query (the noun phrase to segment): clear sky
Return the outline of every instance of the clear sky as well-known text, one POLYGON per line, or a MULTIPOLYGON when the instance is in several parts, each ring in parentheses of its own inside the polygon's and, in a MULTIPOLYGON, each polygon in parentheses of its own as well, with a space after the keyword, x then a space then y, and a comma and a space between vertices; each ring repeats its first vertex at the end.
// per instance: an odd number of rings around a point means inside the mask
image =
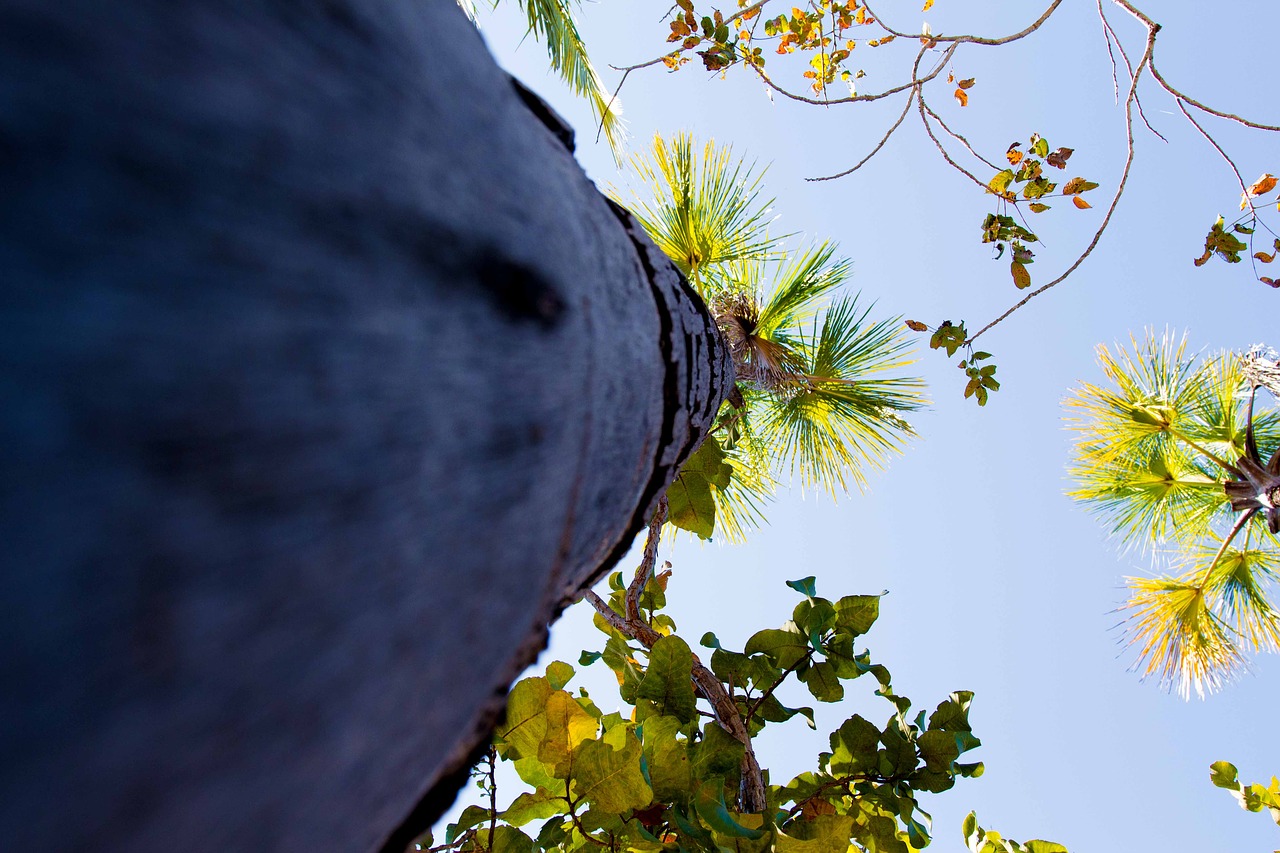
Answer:
MULTIPOLYGON (((1075 275, 982 338, 982 347, 994 353, 1002 388, 984 410, 964 399, 955 361, 922 346, 917 369, 929 382, 932 405, 912 419, 920 438, 862 493, 838 501, 786 493, 769 509, 770 524, 742 547, 680 539, 661 556, 674 562, 670 612, 691 642, 710 629, 728 646, 786 620, 797 598, 782 582, 813 573, 825 597, 890 590, 866 645, 892 671, 896 690, 929 709, 956 688, 976 691, 971 717, 987 773, 920 802, 934 817, 934 851, 963 851, 959 822, 973 808, 982 824, 1021 840, 1043 837, 1083 851, 1269 851, 1280 847, 1280 830, 1264 815, 1246 813, 1208 781, 1209 763, 1229 759, 1248 783, 1280 774, 1280 657, 1259 655, 1250 673, 1218 695, 1188 702, 1138 680, 1115 626, 1125 576, 1151 572, 1151 557, 1120 551, 1099 522, 1065 496, 1069 442, 1060 401, 1078 380, 1100 381, 1093 348, 1154 326, 1188 331, 1192 349, 1241 349, 1262 341, 1280 348, 1280 293, 1253 281, 1246 265, 1191 265, 1215 216, 1236 211, 1240 191, 1230 170, 1162 93, 1142 87, 1146 115, 1168 144, 1139 126, 1131 185, 1102 244, 1075 275), (958 547, 961 559, 937 559, 958 547)), ((903 102, 818 108, 769 99, 748 70, 737 68, 722 81, 693 62, 675 75, 656 67, 631 74, 621 95, 636 151, 656 133, 689 130, 770 166, 765 182, 783 230, 836 239, 855 263, 852 286, 876 302, 875 314, 982 325, 1018 299, 1007 269, 977 239, 988 201, 940 161, 917 121, 909 120, 869 167, 851 177, 822 184, 802 180, 849 167, 871 149, 903 102)), ((1075 150, 1068 171, 1099 182, 1090 211, 1056 208, 1046 215, 1033 273, 1040 282, 1059 272, 1088 243, 1123 166, 1123 115, 1113 98, 1111 68, 1093 1, 1068 0, 1038 35, 1004 48, 962 46, 954 60, 956 75, 978 80, 963 110, 941 85, 931 94, 933 108, 990 157, 1034 132, 1075 150)), ((1271 0, 1208 4, 1186 0, 1146 0, 1139 4, 1162 25, 1156 56, 1164 76, 1192 96, 1266 123, 1279 123, 1274 48, 1280 5, 1271 0)), ((480 21, 498 62, 547 99, 578 130, 579 160, 599 185, 625 183, 604 144, 595 144, 590 114, 547 70, 543 47, 524 35, 520 10, 508 2, 480 21)), ((621 76, 607 67, 647 61, 667 50, 661 16, 670 3, 608 0, 582 6, 582 32, 609 87, 621 76)), ((1048 0, 940 0, 922 15, 922 0, 875 4, 896 28, 1001 35, 1020 30, 1038 15, 1048 0)), ((839 706, 824 706, 814 733, 800 719, 765 735, 758 752, 776 781, 811 767, 830 729, 852 713, 887 719, 890 707, 865 685, 839 706)), ((1206 126, 1235 157, 1246 180, 1280 169, 1280 137, 1211 120, 1206 126)), ((556 625, 541 664, 602 646, 583 604, 556 625)), ((599 663, 577 678, 606 710, 614 679, 599 663)), ((1144 30, 1108 3, 1108 14, 1135 55, 1144 30)), ((877 59, 859 90, 872 92, 901 81, 877 59)))

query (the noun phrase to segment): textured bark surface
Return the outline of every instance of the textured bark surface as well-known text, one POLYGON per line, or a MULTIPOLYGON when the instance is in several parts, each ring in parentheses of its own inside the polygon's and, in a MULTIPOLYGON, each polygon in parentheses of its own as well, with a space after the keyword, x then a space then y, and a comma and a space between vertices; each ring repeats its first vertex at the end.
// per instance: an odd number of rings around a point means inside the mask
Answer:
POLYGON ((685 283, 626 214, 607 203, 573 161, 562 125, 494 66, 477 34, 449 0, 206 0, 0 0, 0 603, 0 846, 14 850, 394 850, 447 805, 470 752, 487 732, 509 682, 543 645, 547 624, 571 596, 623 554, 680 462, 703 435, 732 377, 714 325, 685 283))

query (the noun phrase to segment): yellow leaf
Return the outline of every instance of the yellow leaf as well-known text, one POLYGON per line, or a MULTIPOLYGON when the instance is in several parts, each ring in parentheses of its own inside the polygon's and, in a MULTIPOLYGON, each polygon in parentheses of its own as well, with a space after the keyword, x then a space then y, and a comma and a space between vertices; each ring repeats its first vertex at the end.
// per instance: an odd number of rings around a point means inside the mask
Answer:
POLYGON ((1013 143, 1006 152, 1006 157, 1010 165, 1016 166, 1021 162, 1025 154, 1018 149, 1019 143, 1013 143))
POLYGON ((957 88, 954 93, 955 97, 959 102, 961 107, 966 107, 968 103, 968 94, 960 88, 957 88))
POLYGON ((922 11, 928 11, 934 4, 934 0, 925 0, 925 2, 922 11))
POLYGON ((1015 286, 1019 289, 1024 289, 1030 286, 1031 282, 1030 274, 1025 265, 1017 261, 1011 262, 1011 271, 1015 286))
POLYGON ((1081 196, 1075 195, 1077 196, 1072 196, 1072 200, 1075 206, 1080 209, 1087 209, 1091 208, 1090 203, 1081 196))

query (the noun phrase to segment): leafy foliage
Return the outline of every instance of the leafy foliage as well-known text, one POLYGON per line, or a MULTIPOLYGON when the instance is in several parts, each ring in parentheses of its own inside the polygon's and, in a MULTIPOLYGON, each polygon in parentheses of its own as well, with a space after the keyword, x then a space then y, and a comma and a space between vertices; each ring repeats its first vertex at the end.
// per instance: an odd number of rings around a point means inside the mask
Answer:
MULTIPOLYGON (((428 835, 418 847, 466 853, 609 850, 664 851, 736 851, 909 853, 930 844, 930 817, 920 806, 919 794, 948 791, 959 778, 981 776, 984 765, 959 760, 980 744, 969 723, 970 691, 955 691, 929 711, 912 712, 912 702, 894 691, 889 670, 856 645, 879 617, 879 595, 851 595, 834 600, 818 597, 814 577, 787 583, 803 597, 783 626, 754 632, 740 651, 724 647, 713 633, 704 634, 701 645, 710 650, 709 667, 702 664, 663 610, 669 572, 650 579, 638 601, 642 622, 627 621, 628 592, 619 573, 610 578, 611 599, 597 603, 596 625, 606 639, 603 651, 583 653, 580 665, 604 664, 615 673, 624 710, 605 714, 583 689, 575 695, 564 688, 574 669, 564 662, 552 662, 545 675, 522 679, 511 691, 505 721, 495 737, 496 755, 511 764, 527 788, 502 809, 468 806, 437 847, 428 835), (842 702, 847 684, 869 674, 888 708, 878 722, 855 712, 830 733, 813 769, 781 784, 765 784, 762 808, 744 806, 751 775, 768 778, 754 762, 753 742, 763 731, 800 716, 813 726, 812 709, 785 707, 777 693, 789 681, 803 686, 816 702, 842 702)), ((1065 851, 1061 846, 972 847, 976 850, 1065 851)), ((483 786, 497 803, 492 771, 483 786)))
POLYGON ((1067 401, 1077 441, 1071 473, 1078 485, 1070 494, 1099 513, 1124 543, 1171 552, 1172 575, 1129 579, 1128 628, 1130 642, 1139 647, 1139 664, 1185 696, 1217 689, 1246 663, 1246 651, 1280 651, 1280 615, 1271 603, 1280 552, 1271 515, 1268 479, 1280 473, 1280 413, 1257 408, 1256 358, 1226 353, 1198 359, 1187 354, 1185 341, 1149 333, 1144 340, 1132 340, 1130 349, 1097 349, 1107 385, 1082 384, 1067 401), (1273 452, 1268 463, 1258 456, 1258 447, 1273 452))
POLYGON ((882 467, 913 432, 901 415, 922 404, 922 382, 900 372, 913 362, 896 320, 872 321, 857 297, 834 295, 850 276, 850 265, 830 243, 816 243, 791 252, 768 229, 772 201, 763 198, 762 173, 734 158, 732 149, 709 142, 698 151, 690 135, 680 134, 669 140, 656 136, 649 155, 635 157, 632 165, 645 193, 625 200, 657 245, 662 248, 709 305, 733 356, 737 379, 736 397, 723 407, 694 464, 685 466, 668 495, 671 524, 709 539, 716 528, 731 540, 742 540, 746 530, 762 521, 761 509, 786 474, 797 474, 802 485, 834 493, 865 485, 865 470, 882 467), (714 477, 706 475, 702 458, 724 461, 714 477))
POLYGON ((1210 779, 1215 786, 1229 790, 1243 809, 1252 812, 1259 812, 1266 808, 1275 823, 1280 827, 1280 778, 1273 776, 1268 787, 1258 783, 1245 785, 1239 781, 1237 768, 1231 763, 1224 761, 1213 762, 1210 768, 1210 779))

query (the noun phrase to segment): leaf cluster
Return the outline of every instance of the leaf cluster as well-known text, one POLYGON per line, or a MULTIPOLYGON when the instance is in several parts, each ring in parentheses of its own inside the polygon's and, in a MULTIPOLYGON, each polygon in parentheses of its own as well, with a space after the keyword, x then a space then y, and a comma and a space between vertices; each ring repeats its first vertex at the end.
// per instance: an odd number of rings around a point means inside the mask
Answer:
POLYGON ((1280 778, 1273 776, 1268 787, 1258 783, 1245 785, 1239 781, 1237 768, 1225 760, 1212 763, 1210 770, 1211 782, 1217 787, 1229 790, 1243 809, 1252 812, 1261 812, 1265 807, 1275 823, 1280 827, 1280 778))
MULTIPOLYGON (((834 600, 818 597, 812 576, 787 583, 803 596, 783 626, 756 631, 739 651, 725 647, 713 633, 704 634, 701 645, 711 650, 709 670, 727 693, 752 742, 766 729, 799 716, 814 726, 812 708, 787 708, 777 694, 788 681, 802 685, 816 702, 842 702, 847 684, 869 674, 891 709, 882 724, 855 713, 828 735, 829 749, 818 754, 815 768, 783 784, 766 784, 766 807, 757 812, 742 809, 746 746, 724 726, 725 710, 710 704, 694 670, 703 666, 665 613, 667 572, 650 579, 639 603, 659 639, 640 644, 599 614, 594 622, 606 639, 603 650, 583 653, 579 665, 605 664, 615 675, 624 710, 605 714, 582 688, 575 695, 566 689, 575 668, 559 660, 513 687, 495 742, 497 756, 511 764, 527 788, 500 811, 471 805, 447 831, 444 844, 435 847, 464 853, 614 850, 720 853, 724 850, 793 853, 845 853, 848 849, 898 853, 918 850, 930 843, 930 818, 917 801, 920 792, 946 792, 958 778, 981 776, 982 763, 962 763, 964 754, 980 745, 968 718, 972 692, 956 691, 929 712, 911 713, 912 701, 894 692, 888 669, 854 647, 879 618, 879 595, 851 595, 834 600)), ((608 607, 623 619, 627 592, 620 575, 613 576, 608 607)))

